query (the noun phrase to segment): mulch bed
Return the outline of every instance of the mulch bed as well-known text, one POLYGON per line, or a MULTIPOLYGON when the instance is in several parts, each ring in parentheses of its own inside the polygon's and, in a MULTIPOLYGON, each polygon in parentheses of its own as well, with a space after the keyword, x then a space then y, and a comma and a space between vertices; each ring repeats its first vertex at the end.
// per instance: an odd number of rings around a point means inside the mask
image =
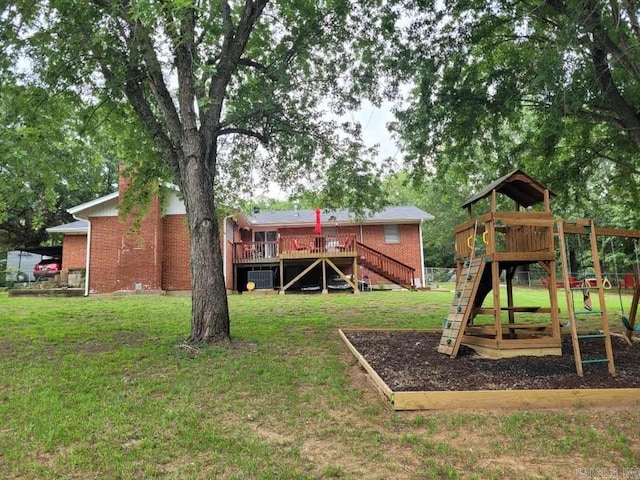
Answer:
MULTIPOLYGON (((585 365, 583 378, 576 375, 571 337, 563 334, 562 356, 527 357, 493 360, 478 357, 472 349, 461 345, 458 357, 454 358, 438 353, 436 349, 441 334, 397 331, 392 332, 364 331, 360 332, 344 332, 348 339, 389 387, 394 391, 445 391, 555 389, 606 388, 640 388, 640 344, 628 345, 622 338, 612 337, 612 341, 617 374, 614 378, 608 372, 606 363, 585 365)), ((581 341, 582 359, 605 358, 603 339, 581 341)))

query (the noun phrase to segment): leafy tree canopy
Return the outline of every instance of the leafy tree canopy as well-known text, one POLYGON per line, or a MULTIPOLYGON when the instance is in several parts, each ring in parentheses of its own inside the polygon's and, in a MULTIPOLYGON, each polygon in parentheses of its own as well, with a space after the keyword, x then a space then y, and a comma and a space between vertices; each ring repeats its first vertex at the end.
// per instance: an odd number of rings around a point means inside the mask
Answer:
POLYGON ((84 131, 90 112, 75 94, 64 92, 53 96, 45 89, 35 86, 27 86, 6 82, 0 86, 0 138, 3 147, 0 151, 0 250, 39 245, 48 237, 44 228, 73 220, 66 209, 112 191, 117 183, 117 165, 108 154, 115 142, 111 132, 102 127, 100 135, 88 135, 84 131))
MULTIPOLYGON (((597 214, 613 205, 629 208, 638 203, 638 176, 640 164, 640 27, 635 2, 586 2, 497 0, 491 1, 410 1, 402 3, 414 13, 403 42, 399 42, 392 68, 400 74, 399 79, 416 85, 397 112, 395 127, 403 139, 409 160, 417 173, 424 174, 451 175, 458 183, 479 188, 515 168, 522 168, 559 194, 555 205, 561 213, 597 214)), ((639 224, 639 216, 635 215, 626 224, 639 224)))

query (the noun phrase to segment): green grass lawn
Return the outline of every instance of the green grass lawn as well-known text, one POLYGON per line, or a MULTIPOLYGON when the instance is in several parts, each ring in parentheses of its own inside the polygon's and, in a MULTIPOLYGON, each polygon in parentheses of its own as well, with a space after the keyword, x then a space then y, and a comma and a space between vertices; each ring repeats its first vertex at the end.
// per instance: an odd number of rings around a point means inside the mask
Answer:
MULTIPOLYGON (((0 479, 136 479, 145 478, 188 479, 314 479, 321 478, 406 479, 419 478, 468 479, 577 478, 588 469, 604 468, 640 477, 640 409, 581 409, 550 411, 457 411, 410 413, 393 413, 373 389, 335 332, 340 327, 426 328, 440 325, 454 297, 450 292, 378 292, 359 295, 230 296, 233 342, 229 345, 196 351, 181 345, 188 333, 190 298, 177 296, 116 296, 81 298, 10 298, 0 293, 0 479)), ((548 305, 544 290, 518 289, 515 304, 548 305)), ((611 292, 607 300, 613 310, 620 310, 617 293, 611 292)), ((630 295, 624 296, 627 312, 630 295)))

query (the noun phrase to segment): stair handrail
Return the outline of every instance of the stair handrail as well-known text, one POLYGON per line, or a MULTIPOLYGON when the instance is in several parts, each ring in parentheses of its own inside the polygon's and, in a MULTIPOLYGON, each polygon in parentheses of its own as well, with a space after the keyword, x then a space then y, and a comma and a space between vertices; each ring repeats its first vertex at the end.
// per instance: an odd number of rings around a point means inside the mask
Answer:
POLYGON ((381 252, 360 242, 356 242, 357 246, 370 251, 406 268, 411 270, 415 272, 416 270, 417 269, 400 261, 381 252))

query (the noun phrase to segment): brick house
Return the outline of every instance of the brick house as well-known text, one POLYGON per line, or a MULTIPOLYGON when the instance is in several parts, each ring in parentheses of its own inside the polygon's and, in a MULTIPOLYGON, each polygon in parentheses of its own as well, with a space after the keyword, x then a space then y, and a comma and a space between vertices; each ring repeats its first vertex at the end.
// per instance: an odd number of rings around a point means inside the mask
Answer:
MULTIPOLYGON (((283 293, 287 290, 326 290, 349 287, 357 292, 357 280, 371 285, 394 284, 409 288, 424 286, 421 221, 434 219, 431 215, 413 206, 389 207, 358 221, 345 210, 316 212, 311 210, 242 213, 225 217, 221 222, 220 238, 226 284, 229 291, 244 291, 248 285, 258 288, 278 289, 283 293), (317 214, 322 228, 322 234, 315 234, 317 214)), ((85 293, 107 293, 121 291, 177 291, 190 289, 189 256, 189 242, 185 208, 176 187, 163 186, 160 197, 153 200, 138 230, 132 231, 131 220, 120 222, 118 211, 126 185, 121 183, 119 191, 72 208, 68 210, 78 221, 47 229, 51 233, 63 234, 62 270, 85 268, 85 293)))

